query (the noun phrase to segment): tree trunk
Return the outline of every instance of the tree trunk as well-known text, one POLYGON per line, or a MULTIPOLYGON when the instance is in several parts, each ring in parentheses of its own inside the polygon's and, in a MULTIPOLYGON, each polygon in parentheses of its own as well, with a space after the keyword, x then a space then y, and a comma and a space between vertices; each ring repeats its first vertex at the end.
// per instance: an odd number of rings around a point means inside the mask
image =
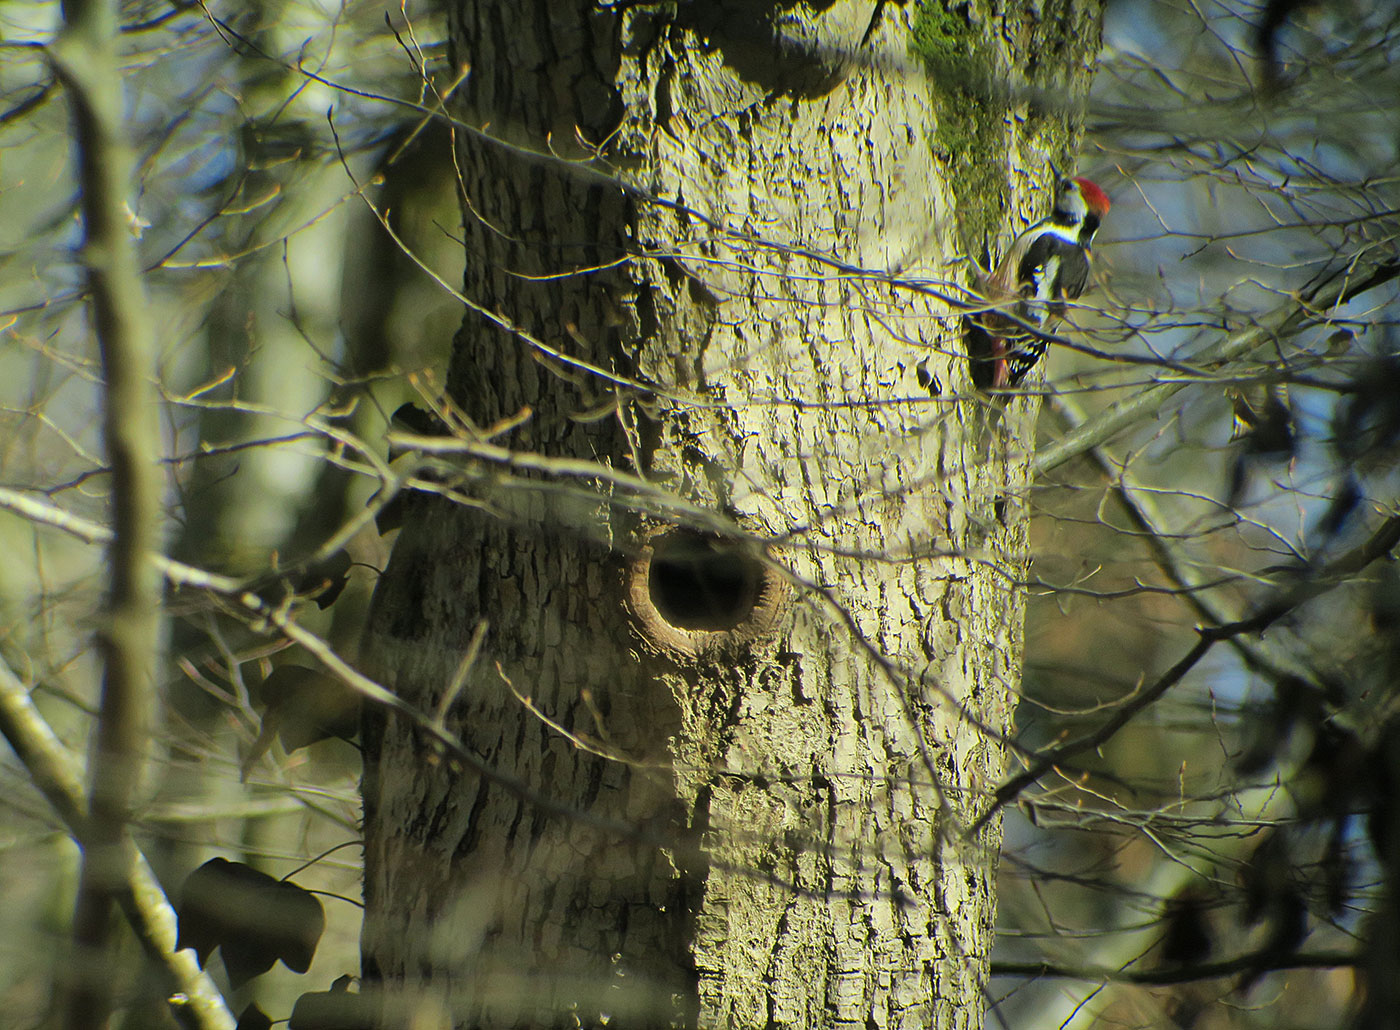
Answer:
POLYGON ((447 726, 511 784, 468 773, 402 719, 367 726, 365 974, 471 1026, 979 1027, 999 830, 963 834, 1000 774, 1020 662, 1031 402, 994 408, 971 394, 956 312, 935 294, 891 282, 891 269, 947 292, 966 275, 953 261, 1020 227, 999 203, 1009 193, 1022 213, 1045 206, 1046 157, 1062 157, 1070 127, 992 84, 1018 63, 998 39, 1040 46, 1052 30, 1077 89, 1097 35, 1072 4, 1052 29, 868 2, 802 6, 746 0, 599 10, 586 3, 458 0, 450 26, 458 61, 472 66, 456 113, 508 147, 459 129, 469 299, 535 337, 535 343, 470 312, 456 342, 447 393, 476 431, 517 458, 466 464, 454 488, 479 504, 416 498, 376 597, 371 645, 383 683, 428 712, 440 706, 477 627, 488 623, 482 648, 447 711, 447 726))

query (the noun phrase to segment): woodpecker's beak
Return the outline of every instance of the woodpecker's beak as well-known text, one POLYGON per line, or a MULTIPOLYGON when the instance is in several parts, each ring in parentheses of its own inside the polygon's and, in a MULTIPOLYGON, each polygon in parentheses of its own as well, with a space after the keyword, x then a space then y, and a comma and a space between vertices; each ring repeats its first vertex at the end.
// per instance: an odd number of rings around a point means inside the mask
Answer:
POLYGON ((1057 182, 1063 180, 1065 177, 1059 170, 1053 161, 1047 161, 1048 164, 1057 182))

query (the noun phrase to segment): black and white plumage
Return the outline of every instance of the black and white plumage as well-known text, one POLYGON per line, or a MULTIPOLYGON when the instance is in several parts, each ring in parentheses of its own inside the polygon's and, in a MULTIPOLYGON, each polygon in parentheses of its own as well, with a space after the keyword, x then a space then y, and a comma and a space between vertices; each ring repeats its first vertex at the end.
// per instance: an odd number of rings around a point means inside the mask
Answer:
POLYGON ((1066 302, 1076 300, 1087 287, 1090 275, 1091 245, 1110 203, 1103 191, 1089 179, 1060 177, 1056 183, 1055 202, 1050 216, 1019 234, 992 274, 979 280, 978 289, 989 302, 989 311, 966 319, 975 384, 986 390, 1018 386, 1044 354, 1047 344, 1043 334, 1064 315, 1066 302))

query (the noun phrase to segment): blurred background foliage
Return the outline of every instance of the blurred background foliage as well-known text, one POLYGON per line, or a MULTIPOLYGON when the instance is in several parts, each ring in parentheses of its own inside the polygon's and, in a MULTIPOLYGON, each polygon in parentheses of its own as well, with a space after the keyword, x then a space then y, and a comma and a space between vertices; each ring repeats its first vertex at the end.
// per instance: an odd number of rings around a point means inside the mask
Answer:
POLYGON ((1394 839, 1385 762, 1392 762, 1396 699, 1395 570, 1389 558, 1333 583, 1322 572, 1397 513, 1396 301, 1400 21, 1394 6, 1351 3, 1187 3, 1114 0, 1106 7, 1105 42, 1088 111, 1082 162, 1114 198, 1097 267, 1104 290, 1080 342, 1134 364, 1056 348, 1048 367, 1053 387, 1040 422, 1041 446, 1152 381, 1192 384, 1113 442, 1040 478, 1035 492, 1027 660, 1018 728, 1023 743, 1040 747, 1079 737, 1161 676, 1196 644, 1196 626, 1248 617, 1293 583, 1330 588, 1257 635, 1215 646, 1186 677, 1103 746, 1058 769, 1008 819, 1000 889, 1000 969, 991 994, 1008 1026, 1330 1027, 1395 1025, 1376 1005, 1391 989, 1372 978, 1369 1009, 1361 970, 1325 959, 1371 951, 1378 971, 1400 962, 1382 916, 1368 923, 1393 875, 1375 846, 1394 839), (1202 364, 1198 356, 1220 339, 1301 308, 1311 313, 1238 362, 1202 364), (1369 282, 1375 286, 1332 306, 1299 301, 1369 282), (1223 974, 1194 980, 1189 967, 1220 962, 1223 974), (1319 967, 1265 972, 1318 956, 1319 967), (1036 962, 1077 976, 1035 976, 1036 962))
MULTIPOLYGON (((1400 362, 1395 345, 1400 103, 1400 8, 1343 0, 1291 3, 1111 0, 1080 165, 1115 201, 1096 256, 1100 288, 1050 359, 1040 444, 1155 382, 1184 388, 1095 452, 1045 472, 1036 485, 1021 743, 1040 748, 1084 735, 1191 650, 1198 625, 1243 618, 1289 583, 1330 587, 1257 635, 1217 644, 1189 674, 1106 743, 1059 767, 1009 807, 990 1020, 1009 1026, 1334 1027, 1354 1018, 1361 995, 1356 968, 1396 862, 1386 859, 1386 759, 1394 750, 1400 578, 1387 558, 1333 583, 1315 578, 1397 512, 1400 362), (1200 361, 1202 349, 1258 324, 1274 327, 1267 344, 1232 362, 1200 361), (1184 975, 1192 966, 1254 956, 1209 979, 1184 975), (1304 955, 1347 959, 1277 972, 1304 955)), ((306 583, 305 560, 362 508, 376 485, 309 417, 317 415, 379 450, 389 412, 439 385, 461 307, 402 254, 363 202, 371 199, 411 250, 451 285, 461 281, 460 213, 446 126, 422 116, 462 73, 447 66, 441 15, 430 6, 316 2, 197 4, 153 1, 123 5, 129 116, 140 169, 130 209, 160 339, 168 553, 204 569, 306 583)), ((9 0, 0 14, 0 486, 37 492, 69 512, 103 522, 105 497, 95 353, 84 315, 67 110, 41 50, 58 22, 58 4, 9 0)), ((162 720, 138 833, 170 890, 212 853, 244 859, 279 877, 357 836, 357 753, 339 739, 256 756, 258 687, 276 665, 315 663, 200 602, 173 595, 162 720)), ((0 652, 75 753, 83 754, 99 675, 91 641, 102 586, 101 552, 0 512, 0 652)), ((42 1024, 71 906, 76 849, 8 754, 0 769, 0 1009, 8 1026, 42 1024)), ((306 977, 278 968, 234 996, 286 1014, 294 997, 357 968, 358 908, 327 898, 328 932, 306 977)), ((353 660, 369 592, 388 551, 372 528, 351 538, 345 593, 325 610, 307 604, 298 616, 353 660)), ((358 850, 350 845, 314 863, 296 881, 348 899, 358 896, 358 850)), ((165 1006, 157 992, 125 999, 128 1026, 163 1026, 165 1006)))
MULTIPOLYGON (((445 127, 417 114, 433 78, 449 86, 440 16, 389 4, 128 2, 122 11, 127 100, 139 179, 129 205, 160 345, 167 551, 183 561, 238 576, 295 569, 365 504, 375 485, 346 466, 354 459, 305 422, 316 414, 353 435, 381 441, 389 414, 443 368, 461 308, 399 251, 361 198, 356 181, 412 250, 448 282, 460 282, 463 253, 452 237, 460 218, 445 127)), ((84 311, 68 109, 39 48, 57 29, 58 3, 0 2, 0 372, 0 485, 38 491, 66 511, 104 522, 105 492, 96 355, 84 311)), ((297 661, 297 651, 256 636, 206 602, 175 597, 148 803, 141 812, 140 838, 173 897, 187 874, 214 851, 252 861, 280 877, 319 853, 358 838, 358 758, 352 746, 336 739, 239 770, 259 733, 258 686, 274 665, 297 661)), ((102 590, 102 553, 5 513, 0 519, 0 652, 22 678, 40 684, 34 700, 77 755, 84 753, 99 673, 91 639, 102 590)), ((0 1008, 7 1026, 35 1025, 44 1017, 53 967, 63 953, 77 851, 7 754, 0 821, 0 923, 15 928, 0 939, 0 1008)), ((242 991, 283 1016, 297 995, 358 967, 358 902, 329 900, 329 930, 307 978, 278 967, 242 991)), ((298 617, 353 658, 373 578, 388 553, 372 530, 352 537, 347 587, 333 608, 310 607, 298 617)), ((299 883, 357 900, 359 850, 342 847, 297 877, 299 883)), ((156 992, 130 1011, 127 1026, 167 1025, 164 998, 156 992)))

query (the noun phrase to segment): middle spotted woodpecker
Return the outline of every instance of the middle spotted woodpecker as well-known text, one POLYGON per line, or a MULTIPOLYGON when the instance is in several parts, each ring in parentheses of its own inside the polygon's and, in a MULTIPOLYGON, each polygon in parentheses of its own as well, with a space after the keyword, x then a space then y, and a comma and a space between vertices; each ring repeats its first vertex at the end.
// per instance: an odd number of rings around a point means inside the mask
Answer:
POLYGON ((1043 355, 1048 345, 1044 335, 1064 314, 1065 302, 1077 299, 1088 285, 1091 244, 1111 203, 1105 193, 1087 178, 1062 177, 1058 173, 1052 214, 1019 234, 991 276, 979 276, 978 290, 988 302, 988 310, 965 318, 975 386, 986 390, 1018 386, 1043 355))

